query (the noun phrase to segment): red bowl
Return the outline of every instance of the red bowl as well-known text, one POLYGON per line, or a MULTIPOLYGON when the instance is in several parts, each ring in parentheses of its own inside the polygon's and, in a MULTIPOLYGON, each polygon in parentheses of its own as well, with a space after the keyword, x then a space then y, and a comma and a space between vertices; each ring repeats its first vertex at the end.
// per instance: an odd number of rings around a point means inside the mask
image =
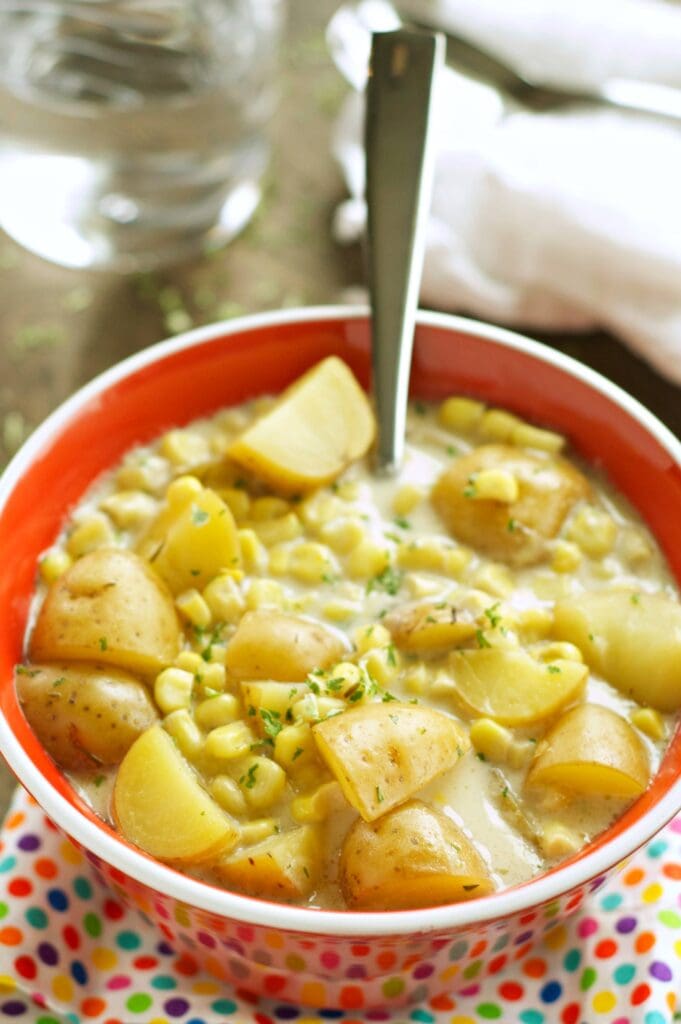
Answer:
MULTIPOLYGON (((17 704, 12 671, 22 655, 39 554, 53 543, 69 513, 96 479, 134 445, 150 441, 169 428, 260 394, 278 392, 316 361, 334 352, 345 359, 365 386, 369 379, 369 324, 366 311, 343 308, 295 310, 261 315, 202 328, 141 352, 103 374, 72 397, 41 426, 12 461, 0 483, 0 549, 3 554, 0 594, 4 628, 0 637, 0 749, 12 770, 50 817, 84 851, 97 875, 155 922, 165 937, 192 949, 209 972, 246 990, 306 1004, 356 1010, 432 997, 497 968, 502 949, 523 949, 553 927, 681 809, 681 729, 677 729, 652 785, 615 824, 567 862, 521 885, 460 905, 384 913, 331 912, 290 907, 230 893, 182 875, 129 845, 86 806, 38 743, 17 704)), ((678 581, 681 576, 681 444, 642 406, 596 373, 550 349, 503 330, 443 315, 422 313, 418 319, 411 390, 421 398, 437 400, 453 393, 470 393, 568 435, 575 450, 605 471, 651 527, 678 581)))

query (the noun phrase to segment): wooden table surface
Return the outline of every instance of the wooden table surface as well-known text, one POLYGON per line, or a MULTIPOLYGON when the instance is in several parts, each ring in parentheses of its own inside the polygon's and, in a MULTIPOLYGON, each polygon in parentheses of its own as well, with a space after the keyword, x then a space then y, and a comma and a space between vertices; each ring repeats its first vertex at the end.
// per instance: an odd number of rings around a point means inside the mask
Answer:
MULTIPOLYGON (((357 248, 341 249, 331 241, 330 224, 335 205, 344 197, 343 184, 328 147, 330 127, 346 89, 326 52, 323 30, 337 0, 289 0, 289 17, 283 57, 281 105, 273 130, 274 152, 264 200, 250 227, 225 250, 196 262, 151 275, 121 276, 59 268, 34 257, 0 234, 0 466, 38 423, 76 388, 118 360, 181 329, 243 313, 293 305, 335 303, 343 299, 350 288, 362 284, 362 263, 357 248)), ((658 376, 615 339, 599 334, 586 336, 549 336, 541 339, 584 361, 629 391, 653 410, 677 435, 681 435, 681 391, 658 376)), ((8 771, 0 766, 0 816, 14 785, 8 771)))

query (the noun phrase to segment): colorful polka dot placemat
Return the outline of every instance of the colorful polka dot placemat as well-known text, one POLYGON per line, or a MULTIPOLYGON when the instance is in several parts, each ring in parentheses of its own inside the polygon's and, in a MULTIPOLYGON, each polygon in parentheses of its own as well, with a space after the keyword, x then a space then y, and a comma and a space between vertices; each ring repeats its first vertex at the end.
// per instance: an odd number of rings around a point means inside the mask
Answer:
POLYGON ((496 972, 478 984, 474 978, 463 993, 397 1012, 367 1012, 364 1018, 333 1009, 315 1011, 263 1000, 254 1005, 200 970, 188 953, 173 949, 135 912, 123 906, 89 877, 86 860, 57 831, 21 789, 16 795, 0 836, 0 1020, 22 1024, 285 1024, 477 1024, 496 1020, 506 1024, 670 1024, 681 1019, 681 816, 675 820, 577 914, 551 932, 548 940, 519 960, 497 958, 496 972))

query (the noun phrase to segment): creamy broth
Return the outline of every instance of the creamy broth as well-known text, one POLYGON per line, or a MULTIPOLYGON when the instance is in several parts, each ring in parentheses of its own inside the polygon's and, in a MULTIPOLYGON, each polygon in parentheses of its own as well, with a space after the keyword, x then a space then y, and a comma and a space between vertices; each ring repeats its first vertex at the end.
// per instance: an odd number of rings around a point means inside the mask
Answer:
MULTIPOLYGON (((677 603, 678 590, 653 539, 635 512, 598 472, 567 455, 590 485, 591 494, 574 502, 538 564, 514 566, 486 556, 451 534, 430 500, 433 485, 457 459, 481 445, 499 443, 500 438, 450 425, 441 405, 416 403, 409 410, 405 461, 398 476, 388 479, 373 476, 368 455, 352 463, 329 486, 275 500, 273 491, 224 457, 232 439, 271 408, 272 399, 261 399, 165 435, 157 443, 131 451, 120 467, 103 478, 73 513, 61 539, 46 555, 36 609, 41 608, 47 588, 92 550, 137 548, 163 507, 169 483, 189 475, 217 493, 230 510, 238 530, 242 562, 229 587, 211 601, 206 588, 175 595, 182 626, 182 652, 173 664, 195 680, 185 702, 157 713, 204 788, 241 830, 228 855, 311 822, 321 845, 319 872, 310 890, 299 897, 284 892, 280 898, 316 907, 342 908, 347 905, 338 883, 339 850, 358 813, 336 788, 326 809, 311 812, 299 803, 335 777, 319 757, 309 771, 287 770, 284 788, 270 804, 250 805, 245 759, 220 762, 201 746, 211 731, 211 718, 194 719, 197 706, 226 693, 236 695, 246 725, 255 714, 240 684, 224 669, 231 641, 247 611, 281 611, 321 623, 331 635, 342 638, 344 652, 329 669, 308 675, 316 707, 296 706, 306 728, 328 715, 371 702, 433 708, 460 723, 465 735, 482 716, 462 705, 451 658, 453 645, 417 652, 404 649, 386 626, 395 610, 416 601, 435 608, 468 599, 481 624, 461 649, 530 650, 552 669, 554 657, 581 662, 579 649, 553 636, 553 611, 556 600, 625 588, 634 602, 647 593, 663 594, 677 603), (336 681, 335 664, 360 666, 365 687, 357 701, 336 681), (176 723, 194 721, 193 733, 176 723), (220 790, 217 775, 232 780, 220 790)), ((641 705, 591 670, 580 694, 533 723, 500 726, 505 751, 490 750, 488 739, 476 737, 460 759, 411 795, 455 823, 477 851, 496 889, 520 883, 575 852, 606 827, 631 803, 631 795, 585 795, 550 786, 526 786, 528 771, 545 734, 571 705, 584 702, 607 707, 633 726, 654 774, 674 721, 673 713, 654 711, 640 719, 641 705)), ((117 768, 94 763, 92 770, 68 772, 76 787, 102 818, 112 822, 112 794, 117 768)), ((180 862, 187 873, 238 889, 215 866, 217 855, 180 862)), ((295 721, 275 716, 274 729, 253 739, 258 756, 271 759, 279 731, 295 721)), ((144 682, 159 699, 158 681, 148 674, 144 682)))

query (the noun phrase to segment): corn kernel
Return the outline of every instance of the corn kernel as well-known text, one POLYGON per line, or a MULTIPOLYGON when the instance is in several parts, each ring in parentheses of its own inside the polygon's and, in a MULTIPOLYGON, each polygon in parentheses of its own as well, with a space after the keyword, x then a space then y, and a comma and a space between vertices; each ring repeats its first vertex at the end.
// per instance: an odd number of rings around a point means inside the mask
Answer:
POLYGON ((329 621, 342 623, 347 622, 358 615, 361 610, 361 606, 353 602, 340 599, 336 599, 325 604, 322 610, 324 615, 329 621))
POLYGON ((470 498, 475 501, 480 500, 490 500, 508 504, 517 501, 519 494, 519 487, 517 479, 510 471, 502 469, 486 469, 474 474, 467 488, 466 493, 470 490, 470 498))
POLYGON ((366 532, 360 521, 356 518, 348 517, 343 517, 323 524, 320 530, 320 538, 334 551, 341 554, 346 554, 363 542, 366 536, 366 532))
POLYGON ((464 397, 451 397, 443 402, 438 411, 438 422, 443 426, 453 431, 470 432, 478 428, 486 408, 484 404, 478 401, 464 397))
POLYGON ((323 491, 319 491, 304 499, 298 507, 299 514, 304 524, 311 530, 318 530, 324 524, 344 514, 346 507, 338 498, 323 491))
POLYGON ((212 616, 210 608, 200 592, 193 588, 183 592, 176 597, 175 602, 177 608, 184 617, 196 627, 204 629, 209 626, 212 620, 212 616))
POLYGON ((196 706, 194 714, 197 724, 202 728, 208 731, 231 725, 232 723, 246 725, 236 721, 240 718, 241 711, 238 699, 233 694, 221 693, 203 700, 196 706))
POLYGON ((637 565, 650 559, 652 552, 651 546, 644 534, 640 530, 634 529, 627 529, 623 534, 621 542, 621 549, 623 557, 630 565, 637 565))
POLYGON ((254 756, 247 761, 243 771, 238 780, 249 806, 256 810, 263 810, 278 802, 283 795, 286 785, 286 774, 279 764, 269 758, 261 756, 254 756))
POLYGON ((117 527, 124 529, 134 528, 150 520, 155 514, 157 507, 156 501, 152 497, 140 490, 121 490, 110 495, 101 501, 100 506, 110 517, 117 527))
POLYGON ((311 583, 319 583, 326 577, 337 575, 338 571, 338 565, 329 548, 325 545, 313 542, 305 542, 298 545, 291 550, 289 568, 289 573, 302 582, 311 583))
POLYGON ((574 541, 582 550, 587 555, 594 558, 599 558, 607 554, 613 549, 617 536, 617 524, 608 513, 597 507, 586 505, 581 508, 572 519, 568 527, 567 534, 570 540, 574 541))
POLYGON ((511 443, 517 446, 531 448, 558 454, 564 447, 566 442, 564 437, 556 432, 536 427, 521 421, 512 431, 510 437, 511 443))
POLYGON ((276 576, 282 576, 287 574, 290 560, 290 549, 285 545, 275 545, 269 552, 269 573, 276 576))
MULTIPOLYGON (((256 738, 243 720, 238 720, 227 724, 218 726, 210 730, 204 742, 204 752, 209 756, 224 760, 230 760, 239 758, 248 753, 252 745, 256 742, 256 738)), ((198 712, 207 702, 203 702, 197 709, 197 721, 199 721, 198 712)), ((222 696, 214 699, 216 701, 221 700, 222 696)))
POLYGON ((307 765, 317 762, 316 747, 310 726, 306 722, 286 726, 276 735, 274 743, 274 758, 285 770, 294 775, 307 765))
POLYGON ((215 424, 222 430, 230 434, 237 434, 242 432, 249 424, 252 420, 253 416, 242 407, 222 409, 215 418, 215 424))
POLYGON ((359 654, 363 654, 375 648, 379 648, 387 646, 393 641, 390 633, 386 627, 380 624, 371 624, 362 626, 355 630, 354 637, 354 641, 359 654))
POLYGON ((173 508, 178 510, 184 508, 199 496, 203 490, 201 482, 194 476, 188 475, 184 475, 177 478, 170 483, 166 492, 166 498, 169 505, 173 508))
POLYGON ((226 657, 227 649, 225 644, 219 643, 211 643, 205 650, 202 655, 202 660, 206 660, 210 663, 216 663, 224 666, 226 663, 226 657))
POLYGON ((309 693, 293 705, 291 711, 295 721, 312 722, 317 722, 345 710, 346 706, 344 701, 336 698, 309 693))
POLYGON ((370 579, 381 574, 389 566, 389 552, 382 546, 367 538, 358 544, 349 554, 346 561, 346 569, 353 578, 370 579))
POLYGON ((336 488, 336 493, 343 501, 350 502, 354 502, 360 497, 361 487, 358 481, 348 480, 338 484, 336 488))
POLYGON ((40 562, 40 573, 42 578, 45 583, 50 584, 59 578, 72 564, 72 559, 66 551, 60 548, 53 548, 44 555, 40 562))
POLYGON ((285 500, 281 498, 273 496, 263 496, 253 500, 251 507, 250 517, 254 520, 261 521, 276 519, 283 517, 290 511, 290 504, 285 500))
POLYGON ((269 547, 297 538, 302 534, 303 530, 300 520, 294 512, 290 512, 278 519, 266 519, 253 523, 253 528, 262 543, 269 547))
POLYGON ((116 475, 116 486, 122 490, 141 490, 153 495, 160 495, 167 486, 170 478, 170 468, 167 461, 154 454, 145 458, 143 462, 124 464, 116 475))
POLYGON ((292 817, 298 822, 302 824, 320 823, 326 820, 338 807, 342 806, 344 799, 341 789, 337 781, 325 782, 310 794, 297 797, 292 801, 291 808, 292 817))
POLYGON ((363 681, 363 675, 359 666, 351 662, 339 662, 329 670, 328 679, 322 681, 322 685, 326 685, 326 689, 333 689, 328 686, 329 680, 333 680, 335 687, 334 691, 340 695, 345 695, 349 690, 353 689, 363 681))
POLYGON ((200 684, 204 691, 210 691, 214 694, 225 690, 227 678, 224 665, 217 662, 213 663, 208 663, 202 660, 202 666, 196 673, 197 680, 200 684))
POLYGON ((268 560, 267 550, 262 543, 253 529, 247 528, 239 528, 238 533, 243 564, 246 571, 251 573, 260 574, 264 573, 267 566, 268 560))
POLYGON ((166 716, 163 722, 164 727, 174 740, 182 753, 191 760, 198 756, 203 746, 203 734, 186 708, 179 708, 166 716))
POLYGON ((234 577, 231 573, 222 573, 216 577, 203 589, 202 596, 215 620, 225 622, 235 622, 240 618, 245 609, 245 601, 240 588, 234 577))
POLYGON ((509 571, 505 566, 495 563, 488 563, 480 568, 474 576, 473 585, 495 597, 504 598, 509 596, 514 591, 514 581, 509 571))
POLYGON ((441 572, 445 561, 445 552, 454 549, 446 546, 445 542, 429 538, 400 544, 396 553, 396 561, 398 566, 403 569, 430 572, 441 572))
POLYGON ((154 686, 154 696, 156 703, 163 713, 167 714, 178 709, 189 707, 194 683, 194 674, 179 668, 171 667, 162 671, 156 678, 154 686))
POLYGON ((470 739, 476 750, 489 760, 498 763, 504 763, 508 758, 513 741, 513 734, 506 728, 488 718, 482 718, 474 721, 470 728, 470 739))
POLYGON ((501 442, 509 442, 515 429, 521 424, 521 421, 515 416, 503 410, 497 409, 490 409, 484 413, 479 422, 478 427, 480 432, 485 438, 501 442))
POLYGON ((666 729, 664 721, 660 713, 653 709, 647 708, 638 708, 631 713, 630 718, 633 725, 650 738, 655 741, 664 739, 666 735, 666 729))
POLYGON ((425 492, 423 488, 413 484, 403 484, 396 492, 393 498, 392 507, 395 514, 401 516, 408 515, 424 500, 425 492))
POLYGON ((559 823, 549 823, 543 829, 540 838, 540 845, 543 853, 549 860, 567 857, 581 849, 582 843, 580 838, 574 831, 559 823))
POLYGON ((228 775, 216 775, 209 784, 209 792, 219 805, 230 814, 237 816, 244 814, 247 808, 246 801, 242 791, 237 782, 228 775))
POLYGON ((241 842, 245 845, 253 845, 275 834, 278 830, 278 826, 275 819, 269 818, 249 821, 241 825, 241 842))
POLYGON ((285 601, 284 591, 280 584, 273 580, 265 579, 255 579, 251 583, 246 595, 246 607, 252 610, 265 607, 278 608, 280 609, 284 607, 285 601))
POLYGON ((115 543, 115 536, 110 521, 103 515, 95 514, 77 525, 69 535, 66 544, 68 554, 74 558, 78 558, 99 548, 111 546, 115 543))
POLYGON ((219 496, 230 509, 235 520, 240 523, 244 521, 249 515, 250 509, 250 498, 246 491, 240 488, 225 487, 218 489, 219 496))
POLYGON ((425 694, 429 686, 429 681, 428 672, 424 664, 418 663, 409 668, 403 676, 402 683, 405 689, 410 693, 419 696, 425 694))
POLYGON ((159 448, 160 453, 174 465, 179 466, 195 465, 208 461, 210 454, 209 446, 205 437, 198 433, 190 430, 175 429, 170 431, 162 438, 159 448))
POLYGON ((432 576, 409 572, 404 579, 404 585, 408 592, 410 597, 414 599, 418 599, 428 597, 439 597, 442 593, 442 580, 432 576))
POLYGON ((473 556, 471 551, 463 547, 444 547, 442 553, 442 561, 440 571, 446 575, 455 578, 459 577, 469 564, 473 556))
POLYGON ((575 645, 569 642, 554 641, 540 647, 537 652, 537 656, 542 662, 549 663, 561 659, 583 663, 584 659, 581 650, 575 645))
POLYGON ((579 566, 582 560, 582 553, 578 545, 569 541, 557 541, 554 546, 551 565, 553 570, 560 573, 567 573, 575 571, 579 566))
POLYGON ((175 660, 175 666, 186 671, 196 675, 201 672, 205 664, 202 658, 198 653, 190 651, 182 651, 175 660))
POLYGON ((534 756, 537 744, 528 739, 514 739, 509 750, 507 758, 507 763, 511 768, 518 769, 526 766, 534 756))
POLYGON ((516 624, 526 641, 537 641, 547 636, 553 628, 553 613, 550 609, 542 607, 531 607, 518 612, 516 616, 516 624))
POLYGON ((400 671, 401 665, 401 659, 393 644, 386 647, 372 650, 362 657, 362 663, 371 678, 375 680, 379 685, 384 687, 395 680, 400 671))

